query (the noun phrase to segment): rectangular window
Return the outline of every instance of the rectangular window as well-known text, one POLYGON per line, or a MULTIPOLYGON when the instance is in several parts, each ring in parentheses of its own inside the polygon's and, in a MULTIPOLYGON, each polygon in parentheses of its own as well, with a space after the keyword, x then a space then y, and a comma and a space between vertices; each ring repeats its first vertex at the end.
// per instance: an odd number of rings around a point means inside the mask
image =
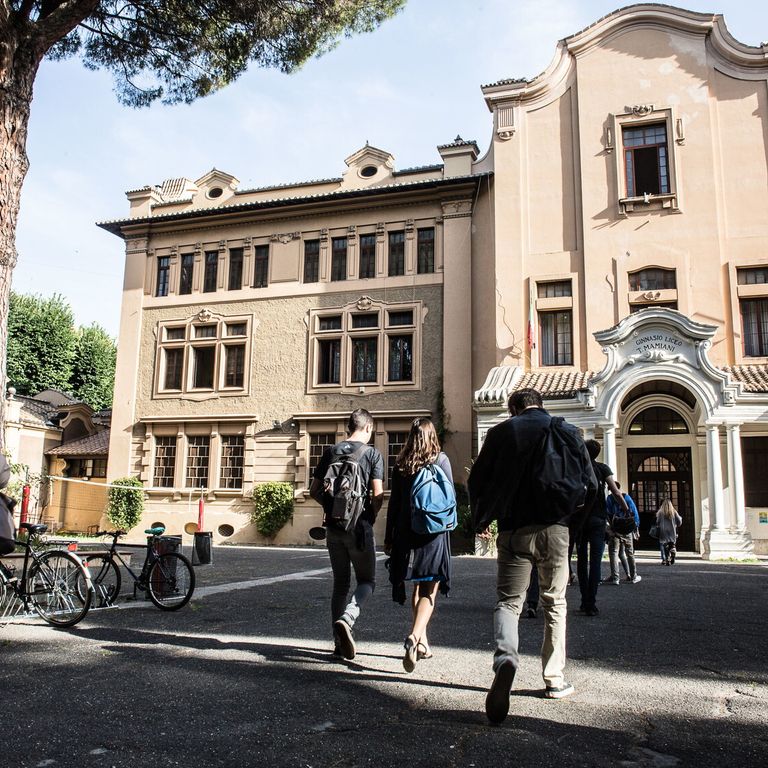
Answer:
POLYGON ((755 299, 742 299, 740 303, 742 322, 744 355, 750 357, 756 357, 768 356, 768 298, 757 298, 755 299))
POLYGON ((389 357, 388 368, 388 381, 411 381, 413 377, 413 336, 410 334, 406 335, 388 336, 389 357))
POLYGON ((238 290, 242 288, 243 266, 243 248, 236 248, 230 249, 229 258, 228 290, 238 290))
POLYGON ((153 483, 153 487, 168 488, 172 488, 174 485, 176 456, 177 448, 177 440, 176 436, 159 436, 155 438, 155 449, 153 483))
POLYGON ((761 267, 757 268, 737 269, 737 283, 740 285, 745 285, 764 284, 768 283, 768 267, 761 267))
POLYGON ((254 271, 254 280, 253 287, 258 288, 263 288, 268 286, 269 261, 269 246, 265 244, 255 246, 254 251, 254 260, 255 264, 254 271))
POLYGON ((332 250, 331 281, 341 281, 346 280, 347 274, 347 237, 341 237, 339 238, 332 238, 332 250))
POLYGON ((420 228, 417 232, 417 270, 419 274, 434 273, 435 269, 434 249, 435 237, 435 229, 431 227, 429 228, 420 228))
POLYGON ((630 314, 646 308, 667 308, 676 310, 678 307, 677 302, 654 302, 650 303, 636 303, 630 304, 630 314))
POLYGON ((185 329, 182 327, 166 327, 165 332, 165 341, 183 341, 185 337, 185 329))
POLYGON ((184 348, 170 348, 164 350, 165 359, 165 363, 163 385, 163 389, 168 390, 182 390, 184 352, 184 348))
POLYGON ((233 387, 242 388, 244 383, 245 359, 245 345, 239 344, 228 344, 225 348, 225 387, 233 387))
POLYGON ((186 477, 185 487, 190 488, 195 488, 208 487, 209 462, 210 454, 210 436, 188 436, 186 477))
POLYGON ((107 459, 96 459, 96 458, 92 460, 92 472, 91 477, 96 477, 101 478, 106 477, 107 463, 107 459))
POLYGON ((170 257, 164 256, 157 259, 157 272, 156 295, 162 297, 167 296, 169 291, 170 257))
POLYGON ((216 348, 213 346, 193 347, 193 388, 198 389, 212 389, 214 385, 215 357, 216 348))
POLYGON ((323 454, 326 449, 333 446, 336 442, 336 437, 335 433, 315 433, 310 435, 309 460, 309 477, 312 478, 314 471, 318 465, 323 454))
POLYGON ((353 383, 371 383, 377 381, 377 347, 378 337, 370 338, 352 338, 352 374, 351 379, 353 383))
POLYGON ((342 324, 342 320, 341 316, 328 316, 319 318, 318 327, 318 331, 326 331, 341 330, 342 324))
POLYGON ((237 336, 245 336, 247 332, 247 327, 246 323, 228 323, 226 326, 226 335, 230 337, 237 336))
POLYGON ((203 292, 215 292, 217 288, 218 266, 219 256, 218 251, 210 251, 205 252, 203 292))
POLYGON ((741 442, 742 447, 745 505, 749 507, 768 507, 768 437, 761 436, 742 437, 741 442))
POLYGON ((217 325, 205 325, 203 326, 195 326, 194 330, 194 334, 195 338, 216 338, 217 334, 217 325))
POLYGON ((388 441, 387 464, 387 487, 391 488, 392 475, 396 462, 397 458, 402 450, 407 440, 408 433, 404 431, 387 432, 388 441))
POLYGON ((365 234, 360 236, 359 241, 360 254, 359 257, 359 279, 375 278, 376 266, 376 234, 365 234))
POLYGON ((629 289, 632 291, 644 291, 655 290, 676 289, 676 273, 674 269, 649 268, 633 273, 629 275, 629 289))
POLYGON ((323 339, 318 342, 318 384, 340 384, 341 354, 341 340, 337 339, 323 339))
POLYGON ((405 311, 391 311, 388 313, 390 326, 402 326, 413 325, 413 310, 407 310, 405 311))
POLYGON ((378 313, 367 313, 365 314, 356 314, 352 316, 352 329, 377 328, 379 324, 379 318, 378 313))
POLYGON ((222 448, 220 478, 219 487, 223 489, 241 489, 243 484, 244 450, 244 440, 243 436, 223 435, 221 439, 222 448))
POLYGON ((634 128, 624 127, 622 131, 626 188, 627 197, 640 197, 646 194, 666 194, 670 193, 666 123, 659 123, 634 128))
POLYGON ((320 240, 306 240, 304 246, 304 283, 311 283, 318 282, 319 278, 319 262, 320 240))
POLYGON ((537 282, 537 298, 547 298, 572 297, 572 285, 570 280, 563 280, 565 281, 537 282))
POLYGON ((557 365, 572 365, 572 315, 571 310, 566 311, 546 312, 540 313, 540 334, 541 362, 542 366, 557 365))
POLYGON ((405 237, 404 231, 398 231, 394 232, 390 232, 388 238, 388 276, 394 276, 404 275, 405 269, 404 249, 405 237))
POLYGON ((191 294, 193 285, 194 259, 194 254, 182 254, 180 258, 180 273, 179 294, 184 295, 191 294))

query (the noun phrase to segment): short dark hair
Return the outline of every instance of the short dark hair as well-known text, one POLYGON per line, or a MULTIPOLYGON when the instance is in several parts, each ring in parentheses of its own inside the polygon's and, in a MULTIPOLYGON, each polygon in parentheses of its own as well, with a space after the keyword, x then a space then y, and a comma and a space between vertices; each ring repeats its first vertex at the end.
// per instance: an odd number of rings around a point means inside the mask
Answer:
POLYGON ((347 433, 351 435, 355 432, 363 429, 370 424, 373 425, 374 421, 369 411, 363 408, 359 408, 352 412, 347 423, 347 433))
POLYGON ((595 460, 600 453, 601 449, 601 445, 597 440, 593 439, 587 439, 585 443, 587 450, 591 459, 595 460))
POLYGON ((516 391, 511 394, 508 400, 508 409, 510 413, 515 412, 519 412, 529 407, 534 406, 539 408, 543 408, 543 401, 540 393, 536 390, 532 388, 525 388, 516 391))

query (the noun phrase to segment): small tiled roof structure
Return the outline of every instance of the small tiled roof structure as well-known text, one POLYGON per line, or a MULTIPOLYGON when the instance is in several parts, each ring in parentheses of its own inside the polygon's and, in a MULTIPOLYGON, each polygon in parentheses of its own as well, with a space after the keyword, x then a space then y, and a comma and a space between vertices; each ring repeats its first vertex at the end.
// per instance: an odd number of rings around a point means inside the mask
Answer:
POLYGON ((110 429, 104 429, 94 434, 74 440, 70 441, 47 451, 45 455, 50 455, 62 457, 97 456, 106 456, 108 453, 110 434, 110 429))
POLYGON ((20 403, 19 419, 22 424, 37 427, 57 427, 57 416, 59 409, 46 401, 23 395, 16 394, 12 397, 20 403))
POLYGON ((530 388, 536 389, 545 399, 561 399, 573 397, 577 391, 585 388, 594 374, 593 372, 569 371, 533 371, 524 374, 515 388, 515 390, 530 388))
POLYGON ((724 372, 728 373, 733 381, 742 384, 744 391, 749 392, 755 392, 768 393, 768 365, 741 365, 737 366, 726 366, 721 368, 724 372))

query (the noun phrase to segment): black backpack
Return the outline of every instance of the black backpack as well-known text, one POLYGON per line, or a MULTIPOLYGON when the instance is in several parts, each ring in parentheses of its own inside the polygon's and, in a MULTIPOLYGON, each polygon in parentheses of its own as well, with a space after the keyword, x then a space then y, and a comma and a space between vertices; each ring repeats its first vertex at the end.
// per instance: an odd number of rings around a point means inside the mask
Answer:
POLYGON ((345 531, 354 529, 364 508, 368 492, 368 488, 360 464, 361 459, 370 448, 366 444, 350 452, 335 455, 324 476, 324 491, 332 500, 332 506, 326 517, 326 526, 345 531))
POLYGON ((577 433, 564 427, 564 418, 552 416, 532 466, 531 482, 532 490, 531 498, 535 505, 539 520, 547 524, 563 521, 571 517, 591 499, 598 485, 583 441, 577 433))

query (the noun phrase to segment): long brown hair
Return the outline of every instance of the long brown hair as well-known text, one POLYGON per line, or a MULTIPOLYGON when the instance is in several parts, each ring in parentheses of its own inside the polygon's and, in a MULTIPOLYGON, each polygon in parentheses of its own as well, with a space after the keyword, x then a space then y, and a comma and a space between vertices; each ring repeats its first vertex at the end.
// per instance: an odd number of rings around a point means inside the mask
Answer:
POLYGON ((427 417, 413 419, 406 443, 397 458, 396 464, 401 473, 405 475, 413 475, 424 466, 435 462, 441 450, 440 445, 434 425, 431 419, 427 417))
POLYGON ((676 510, 674 506, 669 498, 664 500, 659 508, 658 513, 659 519, 666 517, 671 520, 674 520, 676 514, 676 510))

